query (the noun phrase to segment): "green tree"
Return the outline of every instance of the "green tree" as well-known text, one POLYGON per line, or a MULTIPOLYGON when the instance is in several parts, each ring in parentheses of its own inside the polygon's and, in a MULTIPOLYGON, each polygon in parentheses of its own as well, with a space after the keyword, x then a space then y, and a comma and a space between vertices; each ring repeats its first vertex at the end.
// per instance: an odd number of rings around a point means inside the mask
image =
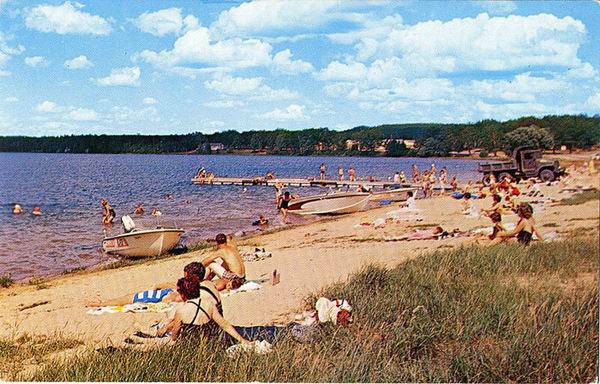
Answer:
POLYGON ((518 128, 508 133, 504 137, 505 149, 509 152, 520 146, 530 146, 535 148, 550 149, 554 146, 554 139, 549 130, 533 125, 531 126, 518 128))

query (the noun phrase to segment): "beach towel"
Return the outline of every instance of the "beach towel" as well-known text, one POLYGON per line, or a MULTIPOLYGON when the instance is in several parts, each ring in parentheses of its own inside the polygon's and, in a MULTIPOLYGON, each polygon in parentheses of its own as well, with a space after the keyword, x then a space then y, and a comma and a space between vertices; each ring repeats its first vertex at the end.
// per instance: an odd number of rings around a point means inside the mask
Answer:
POLYGON ((122 306, 109 306, 93 308, 85 312, 90 315, 98 315, 114 313, 123 313, 158 312, 165 312, 169 311, 173 307, 169 304, 161 302, 157 303, 137 303, 129 304, 122 306))
POLYGON ((156 303, 161 302, 163 298, 173 291, 173 290, 169 288, 153 290, 148 290, 141 292, 135 293, 133 299, 133 303, 156 303))
POLYGON ((249 280, 251 281, 247 281, 237 289, 233 289, 227 292, 222 293, 220 297, 225 297, 230 296, 237 293, 253 291, 258 290, 262 287, 261 284, 255 281, 249 280))

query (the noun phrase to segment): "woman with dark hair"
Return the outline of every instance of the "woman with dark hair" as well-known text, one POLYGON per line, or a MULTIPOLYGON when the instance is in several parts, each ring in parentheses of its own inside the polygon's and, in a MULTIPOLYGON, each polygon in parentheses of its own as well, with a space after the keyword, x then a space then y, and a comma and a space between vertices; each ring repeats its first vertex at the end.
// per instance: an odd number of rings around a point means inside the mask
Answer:
POLYGON ((228 321, 224 319, 220 294, 212 282, 208 281, 199 282, 194 279, 181 278, 177 282, 177 291, 181 297, 183 303, 177 307, 173 319, 157 331, 157 336, 162 337, 168 332, 171 332, 171 337, 174 341, 179 337, 188 337, 192 336, 209 337, 218 335, 220 328, 239 343, 251 343, 242 337, 228 321))
POLYGON ((286 191, 284 194, 279 197, 278 206, 282 214, 283 218, 283 222, 286 223, 289 204, 291 200, 295 199, 295 196, 291 195, 289 191, 286 191))
POLYGON ((509 231, 504 231, 498 232, 494 241, 496 243, 504 241, 515 237, 518 243, 526 246, 530 244, 534 233, 539 240, 543 239, 542 234, 537 230, 533 216, 533 210, 530 204, 526 203, 520 203, 516 210, 519 220, 513 230, 509 231))

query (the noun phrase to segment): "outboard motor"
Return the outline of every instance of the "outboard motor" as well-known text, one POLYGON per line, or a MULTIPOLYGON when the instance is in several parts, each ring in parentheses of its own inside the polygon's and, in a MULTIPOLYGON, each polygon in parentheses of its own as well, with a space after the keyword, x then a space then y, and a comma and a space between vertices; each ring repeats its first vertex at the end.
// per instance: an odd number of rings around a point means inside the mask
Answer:
POLYGON ((121 219, 124 230, 127 233, 132 232, 135 228, 135 224, 133 220, 129 215, 126 215, 121 217, 121 219))

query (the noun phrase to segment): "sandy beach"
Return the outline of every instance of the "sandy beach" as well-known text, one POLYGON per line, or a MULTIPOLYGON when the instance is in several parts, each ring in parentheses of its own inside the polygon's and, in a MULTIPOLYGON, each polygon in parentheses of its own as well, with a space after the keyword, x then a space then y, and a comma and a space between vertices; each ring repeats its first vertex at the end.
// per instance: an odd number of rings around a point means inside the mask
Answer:
MULTIPOLYGON (((268 279, 275 268, 281 275, 281 282, 273 287, 267 280, 258 291, 237 293, 224 298, 225 318, 236 325, 259 325, 289 322, 303 307, 303 299, 327 285, 344 280, 365 265, 373 263, 394 266, 406 260, 437 249, 456 247, 473 239, 468 237, 414 241, 384 241, 388 237, 398 236, 418 228, 440 225, 447 230, 457 228, 463 231, 491 225, 487 217, 473 218, 462 215, 460 201, 447 196, 416 200, 423 221, 407 221, 400 224, 388 224, 383 229, 370 226, 356 226, 362 222, 372 222, 379 218, 385 218, 387 212, 397 209, 395 204, 346 216, 250 237, 239 241, 240 251, 252 251, 256 247, 264 248, 273 257, 246 263, 247 277, 254 280, 268 279)), ((122 313, 98 315, 86 314, 85 302, 95 298, 105 300, 151 288, 158 283, 180 278, 184 264, 201 259, 212 250, 208 249, 118 269, 91 271, 53 278, 37 285, 23 284, 0 290, 0 338, 10 338, 22 335, 58 335, 82 341, 85 347, 120 345, 126 336, 139 329, 145 329, 154 322, 165 318, 163 313, 122 313)), ((559 238, 567 238, 573 234, 598 233, 599 200, 592 200, 580 205, 556 205, 548 203, 534 206, 537 225, 544 234, 555 232, 559 238)), ((560 192, 560 186, 541 186, 545 196, 558 200, 571 196, 560 192)), ((599 186, 598 177, 581 177, 575 184, 599 186)), ((488 199, 474 200, 474 206, 478 208, 488 207, 491 203, 488 199)), ((518 220, 514 214, 504 215, 504 223, 514 223, 518 220)), ((537 200, 524 198, 520 201, 537 200)))

